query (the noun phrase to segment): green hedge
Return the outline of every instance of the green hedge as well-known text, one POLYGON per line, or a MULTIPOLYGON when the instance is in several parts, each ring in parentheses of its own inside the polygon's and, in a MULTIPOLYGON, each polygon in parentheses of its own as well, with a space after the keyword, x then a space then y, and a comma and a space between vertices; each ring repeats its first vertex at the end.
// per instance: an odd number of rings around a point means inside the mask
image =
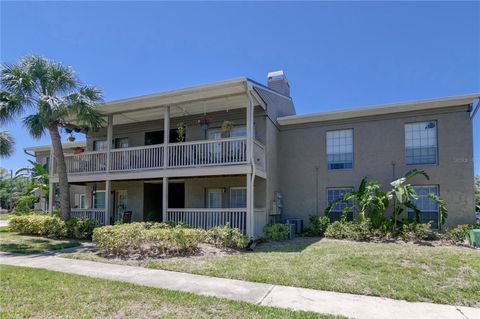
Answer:
POLYGON ((223 226, 213 227, 207 231, 207 240, 211 243, 217 246, 227 247, 239 249, 243 249, 246 248, 249 242, 249 237, 243 234, 240 229, 236 228, 232 228, 228 225, 223 226))
POLYGON ((55 238, 66 237, 78 239, 86 239, 91 238, 94 228, 101 226, 97 221, 81 219, 72 219, 65 222, 56 216, 32 214, 26 215, 19 215, 11 217, 9 223, 10 228, 13 230, 23 234, 28 234, 48 237, 51 238, 55 238))
POLYGON ((22 215, 14 216, 10 218, 9 225, 11 229, 20 233, 25 234, 29 234, 43 236, 52 238, 65 237, 67 234, 67 230, 65 222, 54 216, 40 215, 30 214, 32 215, 22 215))
POLYGON ((284 240, 288 239, 289 231, 289 226, 285 224, 281 224, 277 223, 278 224, 274 224, 266 225, 264 228, 264 232, 267 238, 276 241, 284 240))
POLYGON ((228 226, 212 228, 208 231, 197 229, 188 228, 184 225, 173 226, 165 223, 133 223, 129 224, 120 224, 112 226, 99 227, 94 230, 92 239, 105 255, 123 257, 137 255, 142 257, 190 253, 196 250, 201 243, 211 243, 219 246, 237 248, 245 248, 248 242, 248 237, 244 235, 239 229, 233 229, 228 226))

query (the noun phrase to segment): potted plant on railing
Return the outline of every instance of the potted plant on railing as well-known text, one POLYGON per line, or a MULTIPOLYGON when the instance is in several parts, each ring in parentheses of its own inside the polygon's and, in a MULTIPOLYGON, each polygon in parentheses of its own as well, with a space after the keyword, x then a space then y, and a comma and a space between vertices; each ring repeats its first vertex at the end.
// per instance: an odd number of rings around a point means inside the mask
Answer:
POLYGON ((234 127, 234 122, 232 121, 224 120, 222 124, 222 137, 226 138, 230 137, 230 133, 234 127))
POLYGON ((184 122, 180 122, 177 126, 177 142, 183 142, 185 141, 186 133, 186 124, 184 122))

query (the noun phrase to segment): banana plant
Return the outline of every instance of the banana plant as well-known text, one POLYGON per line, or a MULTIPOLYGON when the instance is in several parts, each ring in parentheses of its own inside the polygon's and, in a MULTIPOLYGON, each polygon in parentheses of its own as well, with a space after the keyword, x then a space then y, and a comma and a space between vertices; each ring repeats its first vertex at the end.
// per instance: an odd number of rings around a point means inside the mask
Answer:
POLYGON ((415 220, 418 224, 420 221, 420 214, 421 212, 412 201, 418 199, 418 196, 414 189, 412 185, 408 183, 410 179, 418 175, 424 176, 429 181, 429 175, 423 170, 417 169, 413 169, 405 174, 405 176, 391 182, 392 190, 388 192, 388 196, 389 200, 393 201, 394 206, 392 220, 393 218, 392 232, 395 237, 397 231, 398 221, 399 216, 405 211, 405 208, 409 208, 413 210, 415 215, 415 220))

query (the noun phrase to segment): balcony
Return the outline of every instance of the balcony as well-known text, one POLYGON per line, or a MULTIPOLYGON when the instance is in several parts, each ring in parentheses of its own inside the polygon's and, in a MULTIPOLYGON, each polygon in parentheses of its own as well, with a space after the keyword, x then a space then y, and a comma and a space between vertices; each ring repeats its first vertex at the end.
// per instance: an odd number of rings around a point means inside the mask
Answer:
MULTIPOLYGON (((65 155, 66 168, 68 175, 79 175, 101 173, 107 173, 107 158, 109 157, 110 167, 109 172, 124 172, 142 170, 177 168, 188 168, 244 164, 248 163, 247 156, 247 138, 241 137, 239 138, 229 138, 213 140, 205 140, 189 142, 173 143, 168 144, 168 160, 166 164, 164 160, 165 152, 163 144, 156 145, 113 149, 109 153, 106 151, 86 152, 78 154, 71 154, 65 155)), ((253 141, 253 161, 256 167, 264 172, 265 169, 265 148, 259 141, 253 141)), ((57 175, 56 169, 53 169, 54 175, 57 175)), ((56 168, 55 163, 52 167, 56 168)))

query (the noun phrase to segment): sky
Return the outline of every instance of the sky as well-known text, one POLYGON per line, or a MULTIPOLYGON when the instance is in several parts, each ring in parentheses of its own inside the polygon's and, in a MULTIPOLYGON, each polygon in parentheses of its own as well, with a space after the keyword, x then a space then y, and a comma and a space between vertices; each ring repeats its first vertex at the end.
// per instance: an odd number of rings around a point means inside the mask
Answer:
MULTIPOLYGON (((101 88, 107 101, 159 92, 244 76, 265 84, 267 72, 283 69, 289 81, 297 114, 328 111, 373 105, 468 94, 480 92, 480 2, 210 2, 74 2, 16 2, 0 1, 0 59, 2 63, 14 63, 27 54, 41 55, 73 67, 83 83, 101 88)), ((28 156, 23 153, 23 147, 50 144, 49 136, 36 141, 26 133, 19 120, 2 128, 10 131, 16 140, 16 152, 11 158, 0 160, 0 166, 14 170, 27 164, 28 156)), ((480 111, 474 123, 475 149, 475 172, 480 175, 480 111)))

